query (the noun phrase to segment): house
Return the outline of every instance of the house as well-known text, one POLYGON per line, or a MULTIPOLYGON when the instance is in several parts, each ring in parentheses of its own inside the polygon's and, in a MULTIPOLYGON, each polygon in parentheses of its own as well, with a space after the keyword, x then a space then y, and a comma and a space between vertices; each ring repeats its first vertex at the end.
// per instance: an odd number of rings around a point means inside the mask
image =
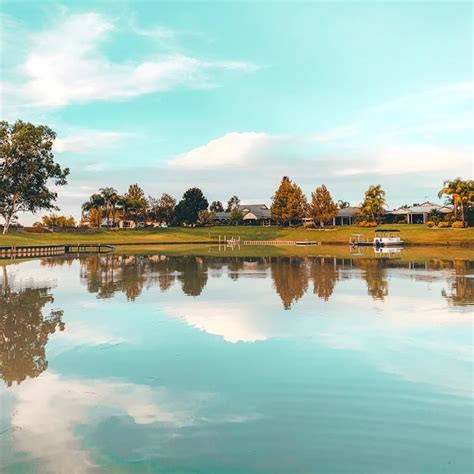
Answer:
POLYGON ((271 209, 264 204, 257 204, 253 205, 238 206, 244 215, 243 219, 244 223, 251 224, 267 225, 271 225, 271 209))
POLYGON ((333 220, 333 225, 352 225, 354 221, 356 216, 360 211, 360 207, 349 207, 338 209, 336 217, 333 220))
POLYGON ((386 214, 394 216, 404 216, 407 224, 425 224, 428 220, 429 216, 431 212, 436 211, 440 213, 445 215, 453 213, 453 208, 450 206, 443 206, 427 201, 421 204, 414 204, 413 206, 405 208, 401 208, 391 211, 387 212, 386 214))
MULTIPOLYGON (((267 205, 263 204, 252 204, 250 205, 239 205, 238 207, 241 212, 243 216, 243 223, 250 225, 271 225, 271 209, 267 205)), ((216 214, 215 221, 219 223, 226 224, 230 223, 230 212, 217 212, 216 214)))

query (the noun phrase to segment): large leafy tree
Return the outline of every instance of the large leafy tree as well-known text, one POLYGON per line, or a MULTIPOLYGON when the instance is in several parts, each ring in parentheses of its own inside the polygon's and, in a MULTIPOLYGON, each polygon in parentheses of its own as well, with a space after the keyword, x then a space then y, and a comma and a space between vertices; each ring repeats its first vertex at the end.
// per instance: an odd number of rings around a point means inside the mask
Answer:
POLYGON ((364 200, 361 204, 361 209, 360 214, 361 218, 363 218, 372 222, 376 222, 385 211, 384 208, 386 204, 385 197, 385 191, 381 187, 381 185, 371 185, 365 193, 365 197, 364 200))
POLYGON ((307 200, 300 187, 294 183, 286 176, 284 176, 273 198, 271 209, 272 219, 280 224, 289 225, 296 221, 300 220, 305 216, 307 208, 307 200))
POLYGON ((327 189, 325 185, 316 188, 315 192, 311 194, 312 198, 311 202, 309 206, 309 214, 314 220, 319 222, 320 226, 323 227, 325 223, 333 219, 337 214, 337 207, 332 198, 330 193, 327 189))
POLYGON ((453 205, 453 207, 455 218, 461 217, 461 219, 465 224, 467 214, 470 208, 472 208, 474 199, 474 180, 463 180, 459 177, 453 180, 449 180, 445 181, 443 187, 438 194, 440 198, 444 195, 448 196, 449 203, 453 205))
POLYGON ((198 222, 198 215, 199 211, 204 210, 208 208, 208 202, 200 188, 195 187, 189 189, 184 193, 183 197, 176 207, 175 210, 175 221, 179 224, 192 224, 198 222))
POLYGON ((49 189, 48 185, 51 181, 57 186, 66 185, 69 168, 62 169, 60 165, 54 161, 52 149, 56 134, 49 127, 42 125, 37 126, 19 120, 12 125, 5 121, 0 121, 0 214, 5 221, 3 233, 7 233, 11 223, 19 212, 25 211, 34 213, 43 209, 50 210, 59 208, 54 203, 57 197, 57 193, 49 189))

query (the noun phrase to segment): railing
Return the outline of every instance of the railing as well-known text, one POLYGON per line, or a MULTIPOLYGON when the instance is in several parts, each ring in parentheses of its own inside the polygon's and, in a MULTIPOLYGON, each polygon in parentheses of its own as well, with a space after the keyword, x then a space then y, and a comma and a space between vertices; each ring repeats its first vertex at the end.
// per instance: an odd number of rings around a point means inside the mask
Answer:
POLYGON ((15 246, 4 246, 0 247, 0 259, 23 258, 51 256, 58 256, 71 253, 101 253, 104 251, 114 251, 114 246, 106 244, 64 244, 62 245, 15 246))

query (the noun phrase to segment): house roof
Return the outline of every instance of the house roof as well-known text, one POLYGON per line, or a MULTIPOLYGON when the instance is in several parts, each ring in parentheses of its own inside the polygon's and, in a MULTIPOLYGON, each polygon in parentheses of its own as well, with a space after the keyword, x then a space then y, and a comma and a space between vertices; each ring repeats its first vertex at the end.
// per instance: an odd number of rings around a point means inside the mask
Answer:
POLYGON ((247 205, 239 205, 239 209, 241 210, 244 215, 244 220, 247 214, 251 214, 256 217, 249 216, 246 220, 256 218, 257 220, 262 219, 271 219, 271 211, 266 204, 249 204, 247 205))
POLYGON ((337 217, 351 217, 358 213, 360 211, 360 207, 353 207, 349 206, 338 210, 337 215, 337 217))
POLYGON ((389 212, 389 214, 397 215, 408 214, 416 214, 429 213, 435 210, 444 213, 448 213, 452 212, 452 208, 448 206, 443 206, 428 201, 418 205, 414 205, 408 208, 400 208, 393 211, 389 212))

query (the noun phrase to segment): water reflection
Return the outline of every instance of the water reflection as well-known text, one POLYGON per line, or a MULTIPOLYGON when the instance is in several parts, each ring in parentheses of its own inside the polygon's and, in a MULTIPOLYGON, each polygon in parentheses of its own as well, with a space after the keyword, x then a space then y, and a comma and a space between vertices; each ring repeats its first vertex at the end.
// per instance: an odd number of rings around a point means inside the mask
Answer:
MULTIPOLYGON (((332 296, 339 281, 350 278, 363 278, 367 286, 367 293, 374 301, 383 301, 389 294, 389 284, 388 271, 392 269, 406 269, 411 279, 427 281, 444 278, 448 284, 441 294, 454 306, 474 303, 474 261, 432 259, 421 261, 409 261, 390 258, 341 258, 330 256, 292 257, 212 257, 148 255, 104 255, 98 256, 80 257, 80 278, 90 293, 96 293, 98 298, 109 298, 118 292, 124 293, 129 301, 135 301, 145 289, 158 286, 161 291, 166 291, 179 283, 184 294, 195 297, 201 295, 206 286, 209 277, 216 278, 224 275, 233 280, 243 277, 271 276, 274 290, 281 300, 283 307, 288 310, 307 293, 310 282, 312 281, 313 293, 323 300, 328 301, 332 296), (449 273, 435 273, 445 270, 449 273)), ((69 265, 73 262, 72 258, 45 259, 42 264, 48 266, 69 265)))
POLYGON ((45 348, 50 336, 58 330, 63 332, 65 325, 62 320, 63 310, 52 310, 44 316, 44 307, 55 301, 50 292, 50 287, 45 286, 39 287, 23 287, 10 282, 8 274, 4 266, 0 285, 0 329, 1 333, 0 348, 0 376, 9 387, 15 382, 19 384, 26 379, 36 377, 48 368, 45 348))
POLYGON ((315 465, 325 465, 330 472, 383 472, 389 464, 396 472, 409 472, 415 464, 424 472, 444 472, 447 459, 453 460, 453 472, 467 472, 472 455, 472 387, 471 312, 462 305, 473 304, 473 261, 434 259, 411 261, 399 259, 342 258, 331 256, 283 257, 112 255, 54 258, 0 268, 1 362, 0 417, 0 472, 136 472, 146 469, 156 472, 234 472, 236 465, 242 473, 312 472, 315 465), (53 309, 52 287, 56 302, 65 312, 53 309), (378 461, 366 466, 361 460, 373 460, 375 451, 378 461))

